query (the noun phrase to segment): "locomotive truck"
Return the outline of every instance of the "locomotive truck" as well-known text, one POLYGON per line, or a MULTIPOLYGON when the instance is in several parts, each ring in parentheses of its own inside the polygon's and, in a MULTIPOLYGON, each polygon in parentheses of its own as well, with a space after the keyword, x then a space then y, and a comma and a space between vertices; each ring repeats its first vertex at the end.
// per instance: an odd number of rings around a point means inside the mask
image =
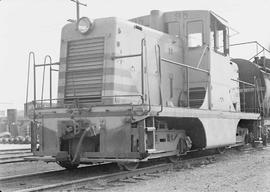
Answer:
MULTIPOLYGON (((227 147, 243 145, 248 141, 248 137, 252 135, 253 141, 257 141, 261 138, 262 116, 261 108, 268 110, 269 106, 262 104, 269 99, 267 89, 269 72, 253 62, 243 62, 239 59, 232 60, 230 56, 229 35, 229 29, 227 21, 212 11, 205 10, 162 12, 154 9, 149 15, 139 17, 126 21, 114 17, 91 20, 84 16, 75 22, 67 24, 63 27, 61 37, 60 62, 34 65, 34 101, 26 103, 27 116, 32 120, 31 124, 33 160, 54 161, 66 168, 74 168, 81 164, 86 164, 106 162, 115 162, 128 170, 135 169, 140 162, 158 158, 168 158, 172 161, 178 161, 179 157, 191 151, 210 149, 215 149, 221 150, 227 147), (37 67, 50 67, 50 73, 54 65, 59 66, 57 98, 53 98, 38 100, 36 96, 36 78, 35 71, 37 67), (243 63, 247 63, 253 71, 246 69, 243 63)), ((50 85, 55 82, 50 77, 50 85)), ((28 58, 34 57, 32 52, 28 58)))

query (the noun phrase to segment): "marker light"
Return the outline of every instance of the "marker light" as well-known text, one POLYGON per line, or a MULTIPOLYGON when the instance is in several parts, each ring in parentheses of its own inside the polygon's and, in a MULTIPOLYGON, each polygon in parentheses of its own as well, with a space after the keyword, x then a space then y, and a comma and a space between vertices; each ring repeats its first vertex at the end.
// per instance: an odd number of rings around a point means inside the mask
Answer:
POLYGON ((85 34, 91 30, 89 29, 92 29, 94 24, 89 18, 85 17, 81 17, 78 22, 77 25, 77 29, 81 32, 79 33, 85 34))

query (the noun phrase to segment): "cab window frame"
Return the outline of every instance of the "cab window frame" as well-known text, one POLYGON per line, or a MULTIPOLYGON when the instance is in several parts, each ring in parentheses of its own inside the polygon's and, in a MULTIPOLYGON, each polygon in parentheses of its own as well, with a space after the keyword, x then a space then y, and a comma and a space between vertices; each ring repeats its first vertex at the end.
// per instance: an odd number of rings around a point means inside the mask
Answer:
POLYGON ((187 47, 190 49, 194 49, 203 47, 204 43, 204 24, 203 20, 191 20, 193 21, 188 21, 187 24, 186 32, 187 36, 187 47), (201 36, 198 42, 200 41, 200 43, 199 44, 195 46, 191 46, 192 44, 190 40, 191 40, 191 36, 195 34, 199 34, 201 36), (197 27, 194 27, 196 26, 196 22, 197 23, 197 27), (190 25, 195 25, 193 26, 190 25), (199 26, 200 24, 200 27, 198 27, 199 26))
POLYGON ((229 54, 229 31, 228 26, 225 25, 212 15, 211 14, 210 27, 210 45, 211 49, 215 51, 215 52, 224 56, 228 56, 229 54))

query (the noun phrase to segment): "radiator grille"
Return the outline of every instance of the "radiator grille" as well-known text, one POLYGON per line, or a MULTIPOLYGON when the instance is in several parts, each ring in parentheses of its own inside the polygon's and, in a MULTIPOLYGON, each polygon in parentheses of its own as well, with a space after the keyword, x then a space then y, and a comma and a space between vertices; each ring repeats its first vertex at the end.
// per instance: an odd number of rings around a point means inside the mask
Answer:
POLYGON ((67 64, 66 75, 65 94, 65 98, 69 100, 69 98, 80 98, 79 100, 82 102, 101 102, 102 85, 103 75, 104 51, 104 40, 103 36, 98 38, 94 38, 75 41, 71 41, 68 43, 67 64))

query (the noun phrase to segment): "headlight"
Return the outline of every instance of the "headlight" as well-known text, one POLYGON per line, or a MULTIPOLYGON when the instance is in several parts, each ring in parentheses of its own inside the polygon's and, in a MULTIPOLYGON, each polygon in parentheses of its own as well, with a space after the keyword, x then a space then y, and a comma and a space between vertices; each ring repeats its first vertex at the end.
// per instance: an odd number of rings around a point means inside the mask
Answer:
POLYGON ((90 31, 93 27, 94 24, 89 18, 85 17, 81 17, 83 18, 80 18, 77 24, 77 29, 81 32, 79 33, 85 34, 90 31))

